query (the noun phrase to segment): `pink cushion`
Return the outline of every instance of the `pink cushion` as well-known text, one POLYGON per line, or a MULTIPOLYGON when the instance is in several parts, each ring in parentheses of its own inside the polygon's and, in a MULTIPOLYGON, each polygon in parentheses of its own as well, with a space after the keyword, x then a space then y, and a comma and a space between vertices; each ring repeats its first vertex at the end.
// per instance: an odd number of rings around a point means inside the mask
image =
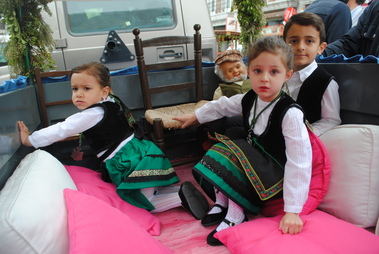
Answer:
POLYGON ((260 253, 271 254, 275 254, 279 253, 284 254, 321 254, 334 254, 338 253, 349 254, 365 253, 366 254, 375 254, 379 253, 379 237, 370 232, 339 219, 322 211, 317 210, 312 213, 307 215, 303 215, 302 218, 305 222, 303 230, 300 234, 295 235, 283 234, 278 229, 280 220, 282 216, 259 218, 219 232, 214 235, 221 241, 222 241, 233 254, 260 253))
MULTIPOLYGON (((327 192, 329 184, 330 176, 330 163, 328 154, 326 148, 320 139, 312 131, 308 131, 312 147, 312 176, 310 184, 310 188, 307 200, 303 207, 302 214, 308 214, 315 210, 321 202, 325 196, 327 192)), ((284 205, 282 197, 281 199, 272 200, 265 203, 265 205, 261 211, 264 216, 274 216, 285 213, 283 212, 284 205)))
POLYGON ((101 180, 100 173, 94 171, 87 168, 76 166, 65 166, 70 175, 78 189, 80 191, 95 197, 116 208, 129 216, 138 224, 148 232, 152 235, 160 235, 160 223, 158 218, 147 211, 143 209, 134 206, 122 200, 117 194, 115 185, 105 182, 101 180))
POLYGON ((64 195, 67 209, 68 219, 69 243, 69 254, 84 254, 88 253, 95 254, 114 253, 112 254, 125 253, 131 254, 150 253, 173 253, 150 235, 130 218, 119 210, 110 206, 106 203, 98 199, 78 191, 68 189, 64 189, 64 195))

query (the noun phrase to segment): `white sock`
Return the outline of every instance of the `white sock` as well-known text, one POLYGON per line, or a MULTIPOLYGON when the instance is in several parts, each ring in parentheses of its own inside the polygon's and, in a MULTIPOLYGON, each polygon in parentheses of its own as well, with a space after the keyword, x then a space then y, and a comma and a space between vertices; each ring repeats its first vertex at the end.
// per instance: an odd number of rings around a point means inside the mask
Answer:
MULTIPOLYGON (((245 217, 245 215, 242 207, 241 207, 237 204, 231 200, 229 198, 228 208, 227 215, 226 213, 225 219, 231 222, 235 223, 235 225, 242 223, 245 217)), ((217 232, 227 228, 230 227, 227 223, 223 222, 222 221, 216 229, 217 232)))
POLYGON ((154 194, 156 190, 156 188, 155 187, 151 187, 149 188, 145 188, 140 190, 143 195, 150 201, 151 201, 151 200, 154 196, 154 194))
POLYGON ((181 206, 181 200, 178 193, 180 186, 168 186, 166 187, 158 187, 150 201, 153 205, 156 208, 150 212, 155 213, 166 211, 181 206))
MULTIPOLYGON (((215 190, 216 199, 215 204, 218 204, 225 208, 228 207, 228 198, 220 191, 216 189, 215 190)), ((220 207, 214 206, 208 213, 208 214, 212 214, 219 213, 222 211, 220 207)))

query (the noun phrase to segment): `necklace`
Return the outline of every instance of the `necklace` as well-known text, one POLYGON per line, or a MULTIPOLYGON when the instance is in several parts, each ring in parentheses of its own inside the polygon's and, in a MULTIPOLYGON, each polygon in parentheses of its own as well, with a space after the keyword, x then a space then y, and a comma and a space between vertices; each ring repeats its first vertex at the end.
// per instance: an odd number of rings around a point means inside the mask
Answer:
POLYGON ((255 98, 254 102, 254 106, 253 117, 250 124, 250 129, 253 130, 258 119, 264 111, 268 108, 276 101, 281 97, 282 93, 282 91, 281 91, 274 100, 273 100, 267 105, 257 114, 256 113, 257 104, 258 96, 255 98))

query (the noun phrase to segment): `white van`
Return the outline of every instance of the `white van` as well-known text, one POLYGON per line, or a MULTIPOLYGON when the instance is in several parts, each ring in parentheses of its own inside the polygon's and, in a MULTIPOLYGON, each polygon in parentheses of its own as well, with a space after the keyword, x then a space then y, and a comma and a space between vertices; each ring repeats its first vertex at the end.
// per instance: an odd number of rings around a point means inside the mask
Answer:
MULTIPOLYGON (((136 65, 132 30, 138 27, 141 31, 140 36, 143 40, 163 36, 192 36, 194 32, 193 25, 200 24, 201 28, 203 56, 204 61, 213 61, 217 50, 215 36, 207 8, 206 0, 103 0, 59 1, 50 2, 49 7, 52 12, 52 17, 44 13, 44 18, 53 31, 53 35, 56 45, 53 55, 58 70, 70 69, 78 65, 92 61, 100 61, 107 65, 111 70, 123 68, 136 65)), ((183 45, 168 47, 152 48, 149 52, 145 52, 145 59, 147 63, 155 63, 193 58, 193 45, 183 45)))

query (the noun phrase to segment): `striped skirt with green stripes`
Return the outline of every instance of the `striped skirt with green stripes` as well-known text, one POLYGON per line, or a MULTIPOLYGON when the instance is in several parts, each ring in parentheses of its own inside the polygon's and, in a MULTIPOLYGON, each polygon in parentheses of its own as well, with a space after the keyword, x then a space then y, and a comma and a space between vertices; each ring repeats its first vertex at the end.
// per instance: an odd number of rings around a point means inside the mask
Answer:
POLYGON ((217 135, 217 139, 221 142, 212 146, 198 163, 194 167, 194 171, 200 175, 199 182, 203 180, 211 184, 227 196, 246 210, 254 214, 259 213, 261 207, 267 199, 277 198, 282 196, 283 178, 284 171, 280 172, 276 178, 267 180, 265 171, 266 169, 257 165, 251 153, 251 145, 245 140, 232 140, 222 135, 217 135))

